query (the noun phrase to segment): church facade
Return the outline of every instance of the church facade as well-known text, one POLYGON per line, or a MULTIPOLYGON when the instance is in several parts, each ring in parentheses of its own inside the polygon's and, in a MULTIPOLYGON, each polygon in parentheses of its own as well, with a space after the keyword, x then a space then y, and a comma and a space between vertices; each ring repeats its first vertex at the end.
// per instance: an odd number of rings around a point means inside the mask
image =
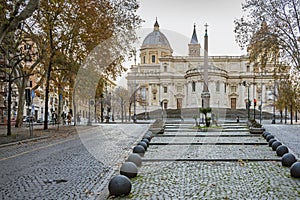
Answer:
MULTIPOLYGON (((136 102, 136 113, 148 112, 159 109, 173 109, 198 108, 203 106, 203 96, 202 96, 204 80, 204 54, 198 39, 195 25, 190 42, 187 46, 188 50, 188 55, 180 56, 172 56, 173 51, 167 37, 160 31, 158 22, 156 20, 153 31, 146 36, 140 49, 140 60, 139 64, 132 66, 130 71, 126 77, 129 90, 136 102)), ((250 62, 247 56, 213 56, 209 55, 207 71, 208 75, 208 88, 210 97, 209 107, 216 108, 245 109, 249 98, 253 106, 253 102, 257 101, 257 107, 262 104, 262 109, 271 111, 273 104, 273 97, 274 83, 272 66, 270 66, 262 73, 258 72, 250 62)))

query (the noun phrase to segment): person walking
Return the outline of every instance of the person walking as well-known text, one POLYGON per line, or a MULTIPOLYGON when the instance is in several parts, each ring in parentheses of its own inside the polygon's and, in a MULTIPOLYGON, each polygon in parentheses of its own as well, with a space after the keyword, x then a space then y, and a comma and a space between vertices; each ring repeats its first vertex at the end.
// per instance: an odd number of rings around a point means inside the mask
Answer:
POLYGON ((72 116, 70 112, 69 112, 67 116, 68 124, 69 126, 71 123, 72 116))

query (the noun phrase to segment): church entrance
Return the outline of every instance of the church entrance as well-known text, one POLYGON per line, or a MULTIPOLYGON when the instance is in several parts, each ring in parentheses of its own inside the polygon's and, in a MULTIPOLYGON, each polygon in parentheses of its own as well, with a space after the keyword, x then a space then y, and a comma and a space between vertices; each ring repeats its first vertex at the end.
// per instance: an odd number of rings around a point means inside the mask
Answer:
POLYGON ((165 100, 164 103, 164 109, 167 110, 168 104, 165 100))
POLYGON ((236 109, 236 98, 231 98, 231 109, 236 109))
POLYGON ((182 109, 182 98, 177 98, 177 109, 182 109))

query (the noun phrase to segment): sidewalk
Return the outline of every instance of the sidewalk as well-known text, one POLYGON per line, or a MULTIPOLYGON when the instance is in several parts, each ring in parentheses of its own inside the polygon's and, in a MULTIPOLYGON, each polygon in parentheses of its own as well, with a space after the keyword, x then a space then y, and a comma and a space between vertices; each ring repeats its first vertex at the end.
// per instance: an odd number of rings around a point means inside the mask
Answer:
POLYGON ((11 136, 7 136, 7 126, 0 126, 0 147, 3 146, 7 146, 7 144, 15 144, 19 142, 26 142, 35 140, 39 139, 43 139, 53 137, 68 135, 72 134, 76 134, 78 129, 86 129, 90 127, 86 126, 79 126, 67 125, 61 126, 49 124, 48 126, 48 130, 43 130, 43 125, 39 125, 35 124, 33 127, 33 130, 32 137, 30 137, 30 131, 26 124, 22 125, 24 127, 16 128, 12 126, 11 129, 11 136))
MULTIPOLYGON (((73 123, 70 125, 61 125, 55 124, 57 125, 48 124, 48 130, 44 130, 43 128, 43 124, 34 124, 33 129, 33 135, 34 136, 30 137, 30 132, 29 127, 27 124, 23 124, 23 127, 17 128, 16 129, 13 125, 11 128, 11 135, 9 138, 7 135, 7 126, 5 125, 0 126, 0 147, 3 146, 7 146, 7 144, 16 144, 19 142, 26 142, 35 140, 39 139, 43 139, 51 137, 64 136, 72 134, 76 134, 78 130, 85 130, 95 126, 99 126, 103 125, 107 126, 115 124, 132 124, 132 122, 127 122, 121 123, 120 119, 115 121, 107 123, 98 123, 92 122, 91 126, 87 126, 87 122, 80 122, 82 123, 76 125, 75 127, 73 123)), ((153 120, 151 120, 145 121, 141 120, 136 123, 139 124, 148 124, 153 122, 153 120)))

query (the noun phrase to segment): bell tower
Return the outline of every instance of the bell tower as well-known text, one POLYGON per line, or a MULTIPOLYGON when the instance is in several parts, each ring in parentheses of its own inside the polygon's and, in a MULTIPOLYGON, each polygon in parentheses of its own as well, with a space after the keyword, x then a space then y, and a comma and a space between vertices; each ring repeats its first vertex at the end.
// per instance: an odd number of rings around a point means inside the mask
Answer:
POLYGON ((189 56, 194 57, 200 57, 200 51, 201 47, 199 43, 198 42, 196 31, 196 26, 194 23, 194 28, 191 40, 189 44, 188 43, 189 52, 189 56))

